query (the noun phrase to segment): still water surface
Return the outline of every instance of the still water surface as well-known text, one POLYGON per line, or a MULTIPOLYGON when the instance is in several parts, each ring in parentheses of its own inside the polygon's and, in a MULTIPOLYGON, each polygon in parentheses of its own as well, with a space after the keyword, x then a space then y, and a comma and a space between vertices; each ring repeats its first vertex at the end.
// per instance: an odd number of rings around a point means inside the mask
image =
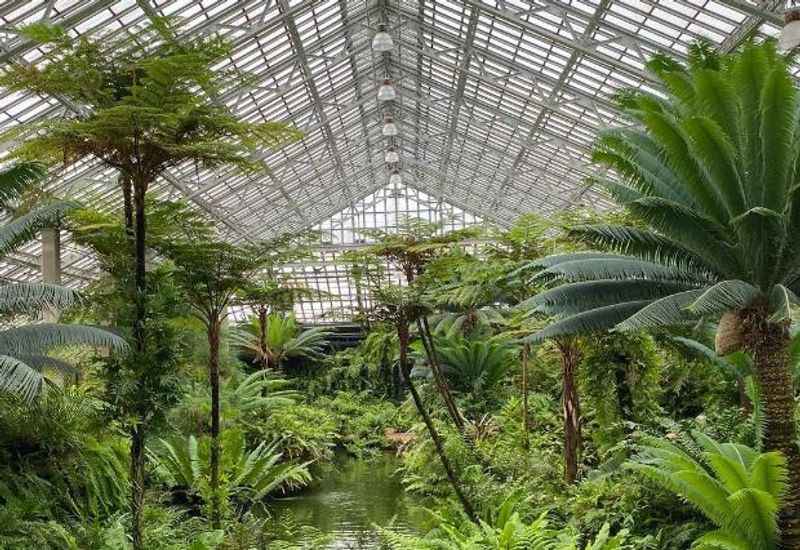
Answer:
POLYGON ((400 460, 390 453, 374 458, 361 460, 347 457, 338 457, 335 468, 324 472, 320 481, 311 488, 295 496, 274 501, 270 509, 277 514, 291 514, 298 524, 312 526, 331 536, 330 541, 325 550, 363 550, 381 548, 373 525, 386 526, 393 525, 401 531, 412 532, 414 523, 411 511, 411 499, 407 497, 395 472, 400 460))

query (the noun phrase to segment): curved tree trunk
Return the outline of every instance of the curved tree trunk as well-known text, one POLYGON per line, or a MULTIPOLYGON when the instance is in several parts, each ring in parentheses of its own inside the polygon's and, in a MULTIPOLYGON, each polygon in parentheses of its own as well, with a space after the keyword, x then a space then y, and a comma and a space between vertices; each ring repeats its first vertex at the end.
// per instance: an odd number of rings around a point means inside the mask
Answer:
POLYGON ((768 318, 768 311, 766 305, 759 305, 742 312, 742 325, 745 347, 752 357, 763 403, 766 426, 764 437, 764 449, 770 451, 779 451, 788 459, 789 485, 785 495, 779 517, 779 527, 781 534, 781 548, 788 550, 800 550, 800 452, 798 448, 794 413, 795 405, 793 381, 788 359, 789 333, 787 324, 770 322, 768 318))
POLYGON ((522 386, 521 390, 522 396, 522 420, 523 442, 523 449, 528 450, 530 446, 529 439, 529 427, 528 394, 528 362, 530 350, 530 344, 525 343, 522 350, 522 386))
POLYGON ((444 403, 450 417, 459 432, 463 435, 465 431, 465 426, 463 417, 458 409, 450 391, 449 386, 439 364, 435 351, 432 337, 427 320, 428 319, 422 318, 417 320, 417 325, 420 335, 433 375, 435 385, 444 403))
POLYGON ((579 456, 582 443, 580 412, 580 404, 575 377, 579 358, 579 351, 574 341, 569 338, 558 342, 558 346, 561 353, 562 379, 563 388, 562 405, 564 424, 564 445, 565 481, 571 484, 577 480, 579 456))
POLYGON ((441 438, 433 423, 411 378, 409 366, 407 360, 407 353, 409 341, 409 331, 406 323, 401 323, 397 328, 399 341, 400 369, 411 394, 416 408, 422 417, 440 460, 445 470, 449 481, 466 514, 473 522, 478 523, 478 517, 473 507, 462 490, 458 479, 445 453, 441 438))
MULTIPOLYGON (((141 181, 133 185, 133 210, 135 211, 134 244, 135 269, 134 286, 135 315, 133 325, 133 331, 136 352, 140 358, 144 357, 146 350, 145 322, 146 318, 146 226, 145 195, 148 183, 141 181)), ((131 531, 134 550, 143 550, 142 531, 142 521, 145 487, 145 452, 147 427, 146 411, 140 411, 139 417, 131 432, 130 460, 131 494, 131 531)), ((139 393, 146 391, 141 379, 138 383, 139 393)), ((127 197, 130 193, 130 186, 127 181, 123 186, 123 190, 128 189, 127 197)), ((126 210, 126 227, 130 222, 128 213, 126 210)), ((144 401, 144 396, 140 394, 140 402, 144 401)))
POLYGON ((211 477, 210 481, 211 487, 211 521, 213 529, 220 529, 222 523, 220 485, 220 461, 221 453, 220 430, 220 382, 219 359, 220 323, 218 316, 214 315, 208 321, 208 328, 207 332, 209 351, 209 379, 211 390, 211 436, 210 463, 211 477))

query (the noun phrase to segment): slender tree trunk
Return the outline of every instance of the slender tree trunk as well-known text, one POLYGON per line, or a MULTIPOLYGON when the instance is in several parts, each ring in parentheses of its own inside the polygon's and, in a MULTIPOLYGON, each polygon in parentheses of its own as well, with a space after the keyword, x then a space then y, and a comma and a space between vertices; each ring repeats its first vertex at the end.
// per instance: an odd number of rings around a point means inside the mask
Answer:
POLYGON ((530 350, 530 344, 525 343, 522 350, 522 420, 523 442, 523 449, 528 450, 530 446, 529 439, 529 427, 528 392, 528 362, 530 350))
POLYGON ((416 408, 422 417, 450 483, 466 514, 473 522, 478 523, 478 517, 472 505, 463 492, 456 474, 445 453, 443 444, 440 436, 433 423, 411 378, 409 366, 407 360, 407 351, 410 337, 407 323, 403 322, 397 326, 400 354, 400 369, 411 394, 416 408))
POLYGON ((133 207, 132 198, 132 186, 130 178, 123 174, 119 175, 119 181, 123 194, 123 207, 126 233, 127 233, 131 240, 133 240, 134 232, 133 207))
POLYGON ((797 445, 797 437, 794 413, 795 403, 792 375, 788 360, 788 348, 790 340, 787 324, 770 322, 767 306, 760 304, 742 312, 741 317, 745 347, 752 357, 763 403, 766 423, 764 446, 766 451, 780 451, 788 461, 789 485, 783 497, 779 520, 779 528, 781 535, 781 548, 787 550, 800 550, 800 452, 797 445))
POLYGON ((270 365, 268 343, 267 339, 268 323, 268 315, 267 308, 263 306, 259 306, 259 346, 262 354, 261 361, 263 370, 269 369, 270 365))
POLYGON ((440 395, 445 404, 449 416, 459 432, 463 435, 465 431, 464 419, 457 407, 451 393, 446 379, 438 362, 434 347, 432 336, 426 318, 417 319, 417 325, 424 348, 432 371, 435 384, 440 395))
MULTIPOLYGON (((139 182, 134 187, 133 205, 135 210, 134 244, 135 264, 134 290, 135 294, 135 316, 133 326, 133 332, 136 352, 140 360, 145 360, 146 346, 146 335, 145 330, 147 289, 146 284, 146 219, 145 204, 146 182, 139 182)), ((145 454, 147 423, 146 411, 141 410, 137 422, 131 431, 130 466, 131 488, 131 519, 132 541, 134 550, 143 550, 142 531, 142 522, 145 488, 145 454)), ((138 380, 138 390, 141 394, 146 390, 143 381, 138 380)), ((139 399, 140 403, 144 401, 144 396, 140 394, 139 399)), ((126 226, 130 222, 126 211, 126 226)))
POLYGON ((565 481, 571 484, 577 480, 578 474, 579 453, 582 446, 582 439, 580 419, 580 404, 575 377, 579 358, 579 351, 574 341, 565 339, 558 343, 561 354, 562 378, 563 387, 562 406, 564 422, 564 445, 565 481))
POLYGON ((212 404, 211 411, 211 450, 210 454, 211 484, 211 521, 213 529, 220 529, 222 521, 221 514, 220 471, 221 444, 220 439, 220 382, 219 361, 220 321, 218 316, 214 315, 208 319, 209 377, 212 404))

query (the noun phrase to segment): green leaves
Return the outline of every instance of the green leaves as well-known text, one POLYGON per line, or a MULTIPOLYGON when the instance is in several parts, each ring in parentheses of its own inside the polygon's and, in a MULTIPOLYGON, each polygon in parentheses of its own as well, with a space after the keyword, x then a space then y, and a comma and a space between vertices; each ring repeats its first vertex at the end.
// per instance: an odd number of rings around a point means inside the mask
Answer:
POLYGON ((666 441, 647 438, 637 457, 628 466, 644 474, 692 503, 719 528, 701 537, 693 547, 702 548, 740 548, 744 550, 775 550, 777 546, 777 513, 782 495, 785 490, 788 476, 786 459, 776 452, 760 453, 743 445, 727 443, 721 444, 696 431, 693 435, 695 442, 703 448, 702 460, 698 460, 683 449, 666 441))

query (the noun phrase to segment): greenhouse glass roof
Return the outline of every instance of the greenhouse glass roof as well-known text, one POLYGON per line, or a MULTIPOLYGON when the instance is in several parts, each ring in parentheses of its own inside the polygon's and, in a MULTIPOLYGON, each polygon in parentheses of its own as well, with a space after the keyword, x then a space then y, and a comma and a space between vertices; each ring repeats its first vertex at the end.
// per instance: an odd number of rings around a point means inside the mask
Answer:
MULTIPOLYGON (((557 0, 543 1, 499 0, 254 0, 250 1, 178 0, 0 0, 0 62, 36 63, 42 53, 15 33, 16 27, 44 19, 61 25, 74 33, 133 32, 155 14, 174 18, 177 31, 185 37, 216 32, 233 43, 233 54, 219 66, 242 74, 242 82, 232 82, 219 99, 242 119, 289 121, 303 131, 305 138, 283 148, 259 153, 271 170, 263 176, 245 176, 226 170, 201 170, 192 165, 172 170, 152 188, 156 196, 187 199, 208 214, 230 241, 252 241, 310 227, 329 233, 320 262, 358 241, 354 228, 395 223, 399 211, 430 219, 455 219, 461 226, 483 221, 506 225, 526 211, 548 214, 582 203, 604 208, 610 201, 587 185, 589 150, 598 131, 621 123, 609 97, 620 88, 655 86, 643 64, 654 52, 665 51, 681 59, 691 43, 702 37, 728 51, 753 34, 775 36, 782 23, 783 2, 744 0, 557 0), (384 153, 392 146, 399 154, 402 183, 391 184, 384 153), (393 48, 383 54, 372 49, 372 38, 382 25, 392 37, 393 48), (380 103, 375 93, 386 78, 393 82, 397 98, 380 103), (398 127, 398 135, 387 138, 381 133, 388 115, 398 127)), ((85 163, 53 176, 51 190, 110 209, 121 205, 114 172, 97 164, 85 163)), ((35 118, 63 116, 75 107, 52 99, 0 91, 0 130, 35 118)), ((294 266, 296 277, 339 294, 344 303, 352 298, 333 266, 294 266)), ((98 274, 91 256, 66 244, 63 272, 66 284, 81 285, 98 274)), ((38 278, 38 245, 32 245, 0 265, 0 277, 18 279, 38 278)), ((341 305, 329 300, 299 308, 302 319, 315 320, 341 305)))

